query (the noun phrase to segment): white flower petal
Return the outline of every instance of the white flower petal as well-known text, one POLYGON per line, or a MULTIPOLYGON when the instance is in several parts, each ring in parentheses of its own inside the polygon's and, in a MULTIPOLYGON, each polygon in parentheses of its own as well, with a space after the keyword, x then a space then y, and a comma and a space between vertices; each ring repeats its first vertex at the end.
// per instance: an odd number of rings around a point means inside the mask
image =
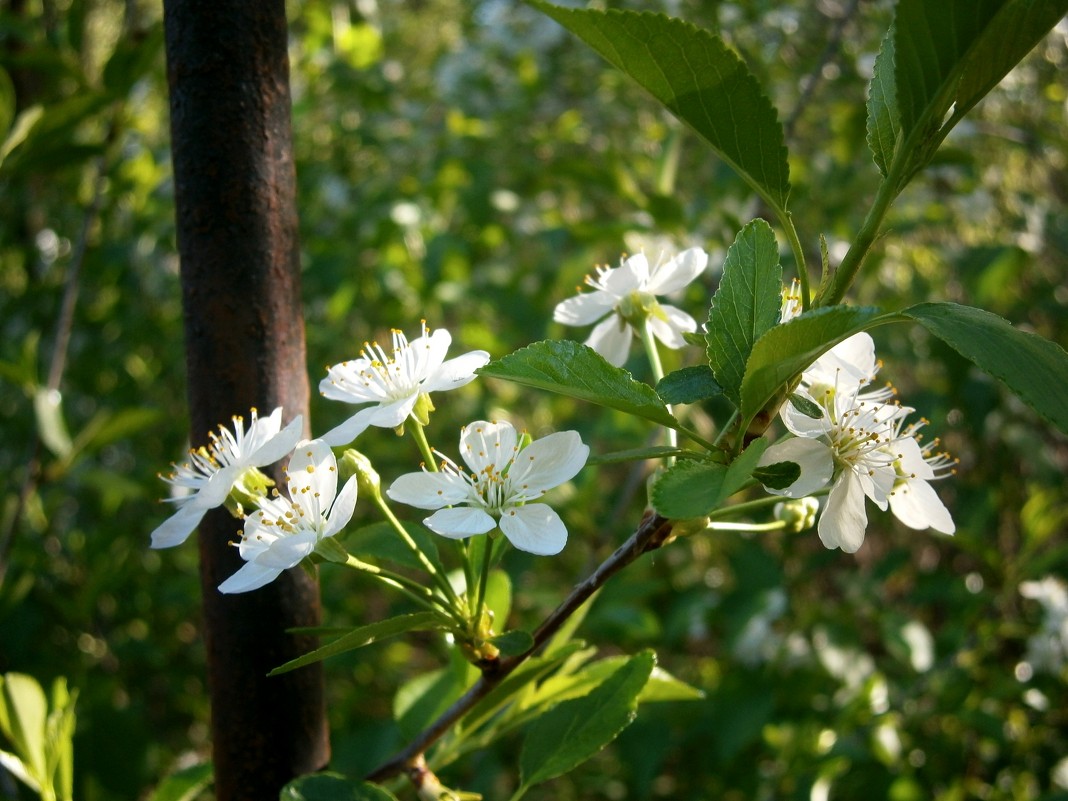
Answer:
POLYGON ((261 587, 271 582, 281 574, 281 570, 270 568, 254 563, 249 562, 244 565, 234 574, 220 585, 218 589, 221 593, 231 594, 250 591, 261 587))
POLYGON ((357 477, 352 475, 343 487, 333 504, 327 517, 327 525, 322 533, 321 537, 332 537, 347 525, 353 515, 358 493, 357 477))
POLYGON ((708 264, 708 254, 700 248, 690 248, 678 254, 668 261, 660 265, 654 270, 650 279, 644 289, 656 295, 666 295, 678 291, 690 283, 704 271, 708 264))
POLYGON ((457 388, 466 385, 476 378, 475 371, 489 362, 490 356, 488 352, 481 350, 475 350, 446 361, 439 366, 422 384, 421 391, 429 393, 457 388))
POLYGON ((767 489, 769 493, 794 498, 806 497, 823 488, 830 482, 834 469, 832 453, 828 446, 817 440, 795 437, 767 448, 758 463, 759 466, 766 466, 782 462, 793 462, 799 465, 801 471, 797 480, 784 490, 767 489))
POLYGON ((280 570, 288 569, 297 565, 313 552, 320 538, 319 534, 316 530, 304 529, 292 534, 286 534, 278 537, 263 551, 259 553, 249 561, 264 567, 280 570))
MULTIPOLYGON (((301 415, 297 415, 286 427, 268 439, 250 454, 248 460, 249 466, 261 467, 275 463, 291 452, 302 437, 303 431, 303 420, 301 415)), ((275 410, 275 414, 281 414, 281 407, 275 410)))
POLYGON ((444 329, 437 329, 428 335, 424 334, 411 341, 408 346, 399 353, 395 350, 398 359, 409 360, 403 373, 413 380, 412 383, 420 382, 437 370, 444 362, 447 352, 452 340, 450 333, 444 329))
POLYGON ((818 533, 823 544, 830 549, 839 548, 848 553, 855 553, 863 543, 867 521, 864 504, 865 496, 860 483, 852 471, 846 470, 841 475, 832 488, 818 525, 818 533))
POLYGON ((618 315, 612 314, 594 328, 585 343, 608 361, 612 365, 620 367, 626 362, 629 352, 632 335, 630 326, 618 315))
POLYGON ((921 479, 915 479, 897 484, 889 498, 889 506, 894 515, 908 527, 919 530, 931 528, 942 533, 952 535, 955 531, 955 525, 949 512, 935 491, 928 482, 921 479))
POLYGON ((376 382, 368 382, 360 375, 370 369, 372 364, 369 359, 363 357, 328 367, 327 377, 320 381, 319 390, 322 396, 332 400, 355 404, 373 402, 377 403, 387 399, 381 385, 376 382))
POLYGON ((636 290, 643 289, 649 277, 649 265, 644 253, 638 253, 629 257, 622 262, 620 267, 608 270, 601 274, 600 283, 607 291, 619 299, 636 290))
POLYGON ((151 535, 151 548, 158 549, 174 547, 185 542, 201 521, 207 509, 186 505, 180 508, 170 517, 154 530, 151 535))
POLYGON ((697 329, 697 325, 694 319, 686 313, 672 306, 661 304, 649 318, 649 326, 655 337, 671 349, 678 349, 684 347, 687 343, 683 335, 685 333, 694 333, 697 329))
POLYGON ((613 309, 618 300, 610 294, 601 290, 597 290, 590 292, 585 292, 561 302, 555 307, 553 315, 554 321, 567 325, 576 326, 587 325, 598 320, 613 309))
POLYGON ((464 427, 460 440, 460 451, 461 457, 475 475, 481 475, 487 472, 488 467, 491 474, 502 473, 517 453, 518 436, 514 427, 506 422, 491 422, 479 420, 470 423, 464 427))
POLYGON ((436 509, 460 503, 470 497, 470 488, 463 478, 453 473, 444 471, 434 473, 422 471, 402 475, 395 480, 387 490, 386 495, 396 502, 422 509, 436 509))
POLYGON ((532 498, 573 478, 586 463, 590 450, 582 441, 580 435, 574 431, 564 431, 550 434, 531 443, 517 455, 508 475, 509 484, 516 492, 520 492, 527 498, 532 498))
POLYGON ((329 446, 322 439, 300 442, 288 464, 287 473, 287 483, 290 499, 316 517, 321 517, 321 513, 329 509, 334 500, 337 489, 337 468, 335 458, 329 446))
POLYGON ((780 417, 788 430, 796 436, 815 438, 829 433, 833 426, 831 419, 827 410, 820 404, 804 389, 798 388, 795 392, 802 398, 809 400, 823 410, 822 416, 818 418, 811 417, 801 411, 787 398, 780 410, 780 417))
POLYGON ((499 524, 502 531, 514 547, 527 552, 539 555, 551 555, 559 553, 566 544, 567 536, 566 527, 555 511, 547 505, 535 503, 507 510, 503 513, 499 524))
POLYGON ((460 539, 479 534, 485 534, 497 526, 496 520, 481 508, 465 507, 454 507, 439 510, 423 521, 426 526, 436 533, 449 538, 460 539))

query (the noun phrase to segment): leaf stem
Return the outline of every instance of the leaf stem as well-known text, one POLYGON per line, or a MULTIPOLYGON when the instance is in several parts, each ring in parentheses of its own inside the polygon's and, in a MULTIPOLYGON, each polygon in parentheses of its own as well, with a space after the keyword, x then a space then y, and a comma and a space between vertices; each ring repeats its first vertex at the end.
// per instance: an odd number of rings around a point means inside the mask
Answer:
POLYGON ((443 611, 458 625, 462 626, 464 622, 458 615, 456 609, 444 599, 436 595, 428 588, 404 576, 363 561, 349 554, 344 564, 374 578, 384 584, 398 591, 418 605, 433 612, 443 611))

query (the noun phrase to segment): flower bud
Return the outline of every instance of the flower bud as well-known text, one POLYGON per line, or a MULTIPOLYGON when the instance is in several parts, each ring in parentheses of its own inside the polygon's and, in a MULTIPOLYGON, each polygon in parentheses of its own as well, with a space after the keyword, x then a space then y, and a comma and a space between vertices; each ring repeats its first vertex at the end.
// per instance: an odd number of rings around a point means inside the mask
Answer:
POLYGON ((368 493, 375 498, 381 498, 380 477, 368 457, 360 452, 350 448, 343 453, 339 465, 342 479, 352 475, 356 475, 359 492, 363 494, 368 493))
POLYGON ((410 414, 421 425, 426 427, 429 423, 430 413, 434 411, 435 407, 428 393, 422 391, 418 396, 410 414))
POLYGON ((224 505, 232 515, 238 518, 244 518, 246 507, 253 508, 257 507, 260 500, 268 495, 269 489, 275 486, 275 482, 257 468, 251 467, 243 473, 234 483, 224 505))
POLYGON ((789 533, 798 533, 812 527, 815 523, 816 515, 819 508, 819 501, 811 496, 798 499, 792 499, 776 504, 774 508, 774 515, 776 519, 785 522, 784 530, 789 533))

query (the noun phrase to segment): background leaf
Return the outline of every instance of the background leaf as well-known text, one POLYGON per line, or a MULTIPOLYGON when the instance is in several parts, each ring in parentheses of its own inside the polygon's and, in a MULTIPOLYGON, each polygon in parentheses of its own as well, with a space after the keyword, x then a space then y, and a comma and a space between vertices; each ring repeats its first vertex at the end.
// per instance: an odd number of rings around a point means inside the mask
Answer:
POLYGON ((279 797, 281 801, 397 801, 394 795, 378 785, 356 780, 334 773, 321 773, 299 777, 284 787, 279 797))
POLYGON ((673 428, 678 428, 679 424, 652 387, 634 380, 628 371, 613 366, 593 350, 582 344, 567 340, 555 341, 548 340, 532 344, 485 366, 478 371, 480 375, 504 379, 523 385, 547 390, 621 411, 673 428))
POLYGON ((428 611, 408 614, 380 621, 356 628, 334 641, 296 659, 290 661, 270 671, 269 676, 273 676, 288 672, 323 659, 365 646, 374 642, 411 631, 422 630, 433 630, 442 628, 441 616, 428 611))
POLYGON ((532 786, 567 772, 591 757, 614 739, 634 718, 638 696, 647 683, 655 663, 655 654, 647 650, 634 656, 585 696, 563 702, 535 721, 525 739, 520 759, 521 785, 516 797, 532 786))
POLYGON ((193 801, 211 784, 213 777, 213 765, 209 762, 194 765, 176 771, 163 779, 149 797, 149 801, 193 801))
POLYGON ((782 293, 782 270, 778 260, 778 249, 774 233, 768 223, 760 219, 749 222, 739 233, 727 253, 721 281, 712 301, 707 324, 707 356, 716 380, 737 408, 741 406, 741 388, 748 358, 756 341, 779 321, 782 293))
POLYGON ((783 133, 777 114, 755 77, 718 36, 680 20, 653 13, 567 9, 537 0, 529 2, 579 37, 613 65, 627 74, 711 145, 718 155, 734 168, 750 186, 780 213, 785 211, 790 190, 789 171, 783 133))
POLYGON ((883 40, 881 48, 874 65, 872 78, 869 85, 867 107, 867 140, 874 159, 881 173, 885 177, 892 162, 900 128, 900 117, 897 105, 895 77, 894 48, 893 29, 883 40))
POLYGON ((1018 330, 1001 317, 977 308, 944 302, 919 304, 904 310, 902 314, 920 323, 929 331, 979 367, 1001 381, 1039 414, 1064 432, 1068 434, 1068 400, 1063 388, 1068 385, 1068 353, 1057 344, 1034 334, 1018 330))

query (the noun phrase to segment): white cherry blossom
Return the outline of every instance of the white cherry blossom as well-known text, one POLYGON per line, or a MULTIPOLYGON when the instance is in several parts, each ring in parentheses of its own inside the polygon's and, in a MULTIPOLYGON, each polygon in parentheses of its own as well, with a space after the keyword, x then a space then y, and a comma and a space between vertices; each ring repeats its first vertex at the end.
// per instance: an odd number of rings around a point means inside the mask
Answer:
POLYGON ((567 531, 557 513, 546 504, 533 502, 549 490, 573 478, 585 464, 590 451, 577 432, 567 431, 550 434, 523 447, 514 426, 506 422, 474 421, 463 429, 460 440, 461 457, 471 472, 467 472, 444 456, 440 472, 421 471, 400 476, 386 492, 393 500, 418 508, 437 511, 423 521, 431 530, 443 536, 456 539, 487 533, 497 527, 516 548, 539 555, 560 553, 566 543, 567 531))
POLYGON ((373 404, 358 411, 346 421, 325 434, 322 439, 333 447, 349 444, 369 426, 396 428, 408 418, 421 395, 457 388, 465 385, 475 379, 475 371, 486 364, 490 357, 486 351, 475 350, 449 360, 445 359, 452 337, 444 328, 429 332, 424 320, 421 335, 409 342, 400 330, 392 330, 392 354, 376 343, 366 343, 359 358, 328 367, 328 376, 320 382, 320 393, 327 398, 351 404, 373 404))
POLYGON ((238 544, 240 555, 247 563, 218 587, 222 593, 246 592, 263 586, 277 578, 284 570, 294 567, 313 552, 322 539, 333 536, 345 526, 352 517, 357 497, 357 479, 353 475, 337 493, 337 463, 329 446, 321 440, 301 441, 290 460, 286 473, 288 497, 281 495, 261 501, 259 509, 246 519, 242 538, 238 544))
POLYGON ((249 470, 272 464, 291 452, 302 435, 303 422, 301 416, 295 417, 285 428, 281 429, 282 407, 277 407, 268 418, 259 419, 256 408, 250 411, 251 422, 246 432, 242 416, 233 417, 234 432, 220 425, 219 434, 209 433, 210 446, 190 451, 188 463, 175 464, 170 475, 161 477, 181 493, 170 499, 179 509, 151 533, 151 547, 158 549, 181 545, 199 524, 206 512, 224 503, 235 485, 241 484, 249 470))
POLYGON ((708 254, 700 248, 690 248, 667 260, 651 265, 643 252, 624 258, 618 268, 598 267, 596 276, 587 276, 584 282, 594 290, 563 301, 554 309, 554 320, 566 325, 581 326, 599 321, 585 342, 614 366, 620 366, 626 361, 634 331, 633 322, 636 317, 647 316, 651 333, 666 346, 675 349, 683 347, 686 343, 683 334, 697 331, 697 325, 692 317, 674 306, 659 303, 655 297, 678 292, 700 275, 708 265, 708 254))

